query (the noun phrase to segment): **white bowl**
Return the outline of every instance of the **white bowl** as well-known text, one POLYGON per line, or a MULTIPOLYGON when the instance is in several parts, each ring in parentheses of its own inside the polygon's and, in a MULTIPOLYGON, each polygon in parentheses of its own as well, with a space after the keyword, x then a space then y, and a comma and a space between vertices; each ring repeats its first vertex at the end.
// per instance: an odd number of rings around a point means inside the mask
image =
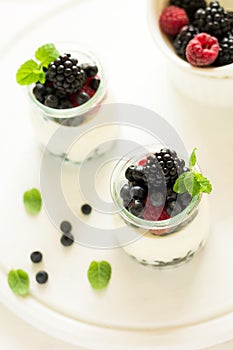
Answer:
MULTIPOLYGON (((226 107, 233 106, 233 64, 215 68, 202 68, 194 67, 179 57, 175 52, 169 38, 161 30, 159 24, 159 18, 162 11, 168 5, 169 1, 167 0, 149 0, 149 22, 151 31, 156 43, 167 59, 167 66, 171 79, 175 86, 177 88, 185 95, 201 103, 216 106, 226 107)), ((227 9, 233 9, 233 0, 219 0, 220 4, 227 9)))

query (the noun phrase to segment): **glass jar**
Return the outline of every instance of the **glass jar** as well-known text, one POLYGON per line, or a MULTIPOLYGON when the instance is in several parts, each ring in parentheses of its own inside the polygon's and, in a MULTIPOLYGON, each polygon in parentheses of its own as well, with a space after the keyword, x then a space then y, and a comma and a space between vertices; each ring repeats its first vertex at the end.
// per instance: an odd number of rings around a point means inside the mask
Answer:
POLYGON ((101 105, 106 96, 106 80, 102 66, 97 57, 91 52, 80 48, 78 44, 70 43, 56 43, 55 46, 61 54, 66 53, 70 53, 72 57, 77 58, 79 64, 87 63, 98 66, 98 76, 101 81, 97 91, 91 99, 82 105, 73 108, 63 109, 56 109, 45 106, 36 99, 33 93, 34 84, 28 87, 28 93, 30 104, 30 117, 40 144, 55 156, 62 157, 71 162, 80 163, 87 157, 90 159, 97 155, 101 155, 107 151, 105 146, 101 145, 105 136, 108 135, 108 138, 114 138, 113 132, 110 127, 107 131, 107 126, 100 131, 100 128, 95 128, 101 109, 101 105))
MULTIPOLYGON (((209 211, 207 197, 206 195, 198 195, 193 197, 191 201, 183 211, 176 215, 165 220, 155 221, 146 220, 135 216, 128 211, 123 204, 123 201, 120 195, 120 191, 123 185, 128 183, 125 174, 126 169, 131 165, 137 165, 140 160, 144 159, 150 154, 160 150, 160 148, 154 147, 150 145, 139 148, 119 160, 113 171, 111 179, 111 195, 117 210, 121 217, 134 233, 130 236, 134 238, 126 243, 121 235, 120 244, 123 242, 122 247, 128 255, 135 259, 142 264, 162 268, 176 266, 189 260, 203 247, 207 240, 209 234, 210 228, 209 211)), ((195 171, 200 171, 197 165, 195 171)))

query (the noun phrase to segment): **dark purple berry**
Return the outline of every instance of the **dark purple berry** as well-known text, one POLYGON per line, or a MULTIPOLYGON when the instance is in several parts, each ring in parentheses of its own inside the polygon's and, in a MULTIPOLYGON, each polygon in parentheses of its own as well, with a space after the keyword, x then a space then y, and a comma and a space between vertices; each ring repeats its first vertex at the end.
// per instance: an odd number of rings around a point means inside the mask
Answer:
POLYGON ((130 191, 130 195, 131 199, 137 199, 141 200, 145 199, 147 194, 147 190, 145 188, 138 186, 135 186, 131 187, 130 191))
POLYGON ((100 84, 100 79, 94 78, 90 80, 89 85, 92 89, 96 91, 98 88, 100 84))
POLYGON ((130 190, 130 186, 127 184, 126 184, 121 188, 120 192, 120 196, 122 199, 127 201, 131 199, 130 190))
POLYGON ((50 94, 52 95, 48 95, 45 97, 45 101, 44 103, 47 107, 54 108, 58 108, 59 102, 59 100, 57 96, 55 95, 50 94))
POLYGON ((83 214, 88 215, 91 213, 92 209, 92 207, 88 204, 84 204, 83 206, 82 204, 81 210, 83 214))
POLYGON ((47 282, 48 278, 48 273, 45 271, 39 271, 36 275, 36 280, 39 284, 43 284, 47 282))
POLYGON ((77 96, 77 102, 80 106, 81 105, 87 102, 90 98, 90 96, 85 92, 84 91, 80 92, 77 96))
POLYGON ((34 263, 38 263, 42 261, 42 253, 38 251, 35 251, 31 253, 30 257, 32 262, 34 263))
POLYGON ((137 216, 137 217, 141 215, 144 209, 144 205, 143 202, 142 202, 138 200, 133 201, 135 202, 130 203, 129 208, 129 212, 135 216, 137 216))
POLYGON ((88 78, 96 76, 98 72, 98 67, 95 65, 87 65, 85 66, 86 65, 82 66, 86 74, 86 75, 88 78))
POLYGON ((74 242, 74 238, 72 234, 70 233, 62 235, 60 241, 62 245, 68 247, 66 246, 71 246, 74 242))
POLYGON ((62 221, 60 225, 60 228, 63 233, 67 234, 71 232, 72 228, 72 226, 70 222, 66 221, 62 221))

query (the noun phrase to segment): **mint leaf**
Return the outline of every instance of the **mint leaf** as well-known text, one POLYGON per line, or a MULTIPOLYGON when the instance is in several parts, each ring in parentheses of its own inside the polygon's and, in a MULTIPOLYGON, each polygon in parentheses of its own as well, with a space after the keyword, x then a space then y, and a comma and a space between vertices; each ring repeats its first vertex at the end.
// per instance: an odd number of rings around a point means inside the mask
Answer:
POLYGON ((182 194, 183 193, 187 192, 187 191, 184 181, 186 174, 187 173, 182 173, 179 177, 175 182, 175 183, 173 187, 174 192, 182 194))
POLYGON ((58 58, 60 54, 59 53, 54 44, 50 43, 51 44, 46 44, 42 46, 36 51, 35 56, 37 60, 41 62, 41 66, 45 67, 47 68, 49 64, 57 58, 58 58))
POLYGON ((204 193, 210 194, 212 190, 212 186, 209 180, 200 173, 194 173, 195 178, 198 182, 200 186, 200 191, 204 193))
POLYGON ((16 74, 16 80, 18 84, 23 85, 29 85, 38 81, 40 81, 42 84, 45 80, 45 75, 42 69, 33 59, 27 61, 23 64, 21 66, 18 70, 16 74))
POLYGON ((185 177, 184 179, 184 183, 188 193, 192 196, 194 196, 200 193, 200 185, 198 181, 197 181, 193 172, 187 172, 185 177))
POLYGON ((197 148, 194 148, 190 156, 189 162, 189 166, 190 168, 194 167, 197 161, 196 154, 196 152, 197 148))
POLYGON ((28 294, 30 285, 30 281, 27 273, 24 271, 20 269, 16 270, 11 270, 8 274, 8 284, 12 291, 16 294, 21 296, 25 296, 28 294))
POLYGON ((29 214, 34 215, 40 212, 42 203, 42 199, 39 191, 35 188, 25 192, 23 197, 24 205, 26 210, 29 214))
POLYGON ((88 279, 93 289, 95 289, 99 290, 105 288, 108 284, 110 280, 111 276, 111 265, 106 261, 102 261, 98 262, 96 261, 92 261, 90 265, 88 271, 88 279))

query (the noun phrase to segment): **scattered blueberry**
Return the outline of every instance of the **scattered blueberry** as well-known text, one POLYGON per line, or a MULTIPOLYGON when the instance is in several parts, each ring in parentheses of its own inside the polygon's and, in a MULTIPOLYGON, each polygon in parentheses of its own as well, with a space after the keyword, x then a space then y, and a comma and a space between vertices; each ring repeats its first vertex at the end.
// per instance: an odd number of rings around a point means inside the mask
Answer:
POLYGON ((32 262, 34 263, 38 263, 42 261, 42 253, 38 251, 35 251, 31 253, 30 257, 32 262))
POLYGON ((92 207, 88 204, 84 204, 83 206, 82 204, 81 210, 83 214, 88 215, 91 213, 92 209, 92 207))
POLYGON ((36 275, 36 280, 39 284, 43 284, 47 282, 48 278, 48 273, 45 271, 39 271, 36 275))
POLYGON ((70 234, 66 234, 62 235, 61 239, 60 240, 60 241, 62 245, 68 247, 66 246, 71 246, 74 242, 74 238, 72 234, 68 233, 70 234))
POLYGON ((60 228, 62 232, 66 234, 71 232, 72 228, 72 224, 71 226, 70 222, 66 221, 62 221, 60 225, 60 228))

